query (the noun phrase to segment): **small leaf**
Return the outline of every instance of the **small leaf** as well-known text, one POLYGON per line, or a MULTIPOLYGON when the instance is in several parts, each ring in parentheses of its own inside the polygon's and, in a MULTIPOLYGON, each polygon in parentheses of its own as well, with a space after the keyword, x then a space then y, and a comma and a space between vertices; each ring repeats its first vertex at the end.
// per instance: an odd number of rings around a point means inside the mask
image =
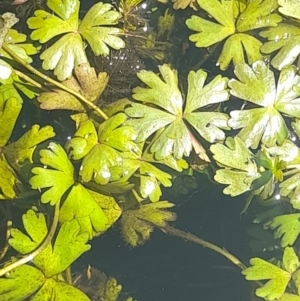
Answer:
POLYGON ((153 225, 160 227, 165 227, 168 221, 174 221, 176 218, 176 214, 165 210, 174 206, 173 204, 166 201, 160 201, 160 202, 143 205, 138 209, 134 210, 128 210, 123 213, 121 219, 122 230, 123 236, 127 243, 134 247, 143 243, 150 238, 150 235, 153 230, 153 225))
POLYGON ((13 199, 17 197, 16 190, 16 186, 15 184, 19 182, 19 181, 15 172, 7 161, 3 154, 0 154, 0 175, 1 173, 0 182, 0 200, 3 199, 13 199))
POLYGON ((223 190, 224 193, 229 195, 234 196, 241 194, 249 190, 251 186, 253 181, 261 176, 251 153, 244 143, 241 139, 237 137, 233 138, 229 137, 226 141, 226 145, 218 143, 210 147, 212 153, 214 158, 220 166, 224 167, 223 169, 217 170, 216 174, 214 178, 217 182, 224 184, 229 184, 229 186, 223 190))
POLYGON ((300 231, 300 214, 296 213, 292 213, 294 214, 288 214, 284 215, 276 216, 273 220, 268 226, 270 228, 275 230, 274 238, 281 238, 281 246, 284 247, 290 246, 294 244, 299 235, 300 231))
POLYGON ((37 145, 55 136, 52 126, 46 126, 42 128, 38 125, 33 125, 30 130, 29 130, 22 136, 16 141, 11 143, 3 149, 6 157, 12 166, 18 171, 27 163, 33 163, 32 159, 33 153, 37 145))
POLYGON ((243 274, 247 280, 268 280, 264 286, 256 289, 256 295, 267 300, 273 301, 273 300, 278 299, 283 295, 291 277, 290 273, 262 259, 258 258, 251 258, 250 261, 251 266, 242 271, 242 275, 243 274))
POLYGON ((91 120, 85 120, 81 122, 80 123, 73 137, 73 138, 66 143, 66 150, 69 154, 70 158, 77 160, 81 159, 90 152, 93 147, 95 146, 98 141, 97 133, 94 125, 91 120))
POLYGON ((44 283, 46 279, 43 273, 39 270, 32 266, 25 264, 13 270, 3 278, 0 278, 0 298, 2 301, 17 300, 24 300, 33 294, 40 288, 41 288, 44 283))
POLYGON ((84 188, 81 184, 78 184, 73 186, 62 206, 60 210, 60 214, 59 219, 61 223, 66 221, 70 221, 74 219, 78 221, 81 231, 89 233, 89 239, 92 239, 95 233, 98 235, 106 230, 106 224, 108 223, 108 219, 106 215, 102 209, 95 201, 89 191, 84 188))
MULTIPOLYGON (((47 247, 33 259, 33 263, 49 278, 62 272, 68 267, 83 253, 90 249, 90 245, 86 244, 88 240, 88 234, 82 231, 76 219, 69 222, 64 222, 60 228, 54 243, 47 245, 47 247), (65 251, 67 247, 68 252, 65 251)), ((16 229, 12 229, 12 238, 9 239, 9 244, 21 254, 26 254, 33 251, 40 245, 47 235, 48 231, 44 215, 42 214, 37 214, 32 210, 28 210, 26 214, 23 215, 23 222, 27 235, 16 229)))
POLYGON ((35 189, 50 188, 42 194, 41 200, 44 204, 50 202, 51 206, 52 205, 56 204, 59 199, 61 199, 64 194, 74 183, 74 168, 72 164, 69 160, 63 148, 59 145, 51 142, 48 147, 48 149, 44 149, 40 151, 41 163, 45 165, 45 168, 35 167, 31 170, 34 176, 30 178, 29 182, 32 188, 35 189))
POLYGON ((125 43, 122 39, 117 36, 123 32, 121 29, 110 26, 118 24, 121 14, 113 10, 111 5, 107 3, 99 2, 93 6, 87 13, 80 24, 79 31, 82 35, 87 41, 96 56, 101 55, 109 55, 109 50, 108 46, 113 48, 117 50, 125 47, 125 43))

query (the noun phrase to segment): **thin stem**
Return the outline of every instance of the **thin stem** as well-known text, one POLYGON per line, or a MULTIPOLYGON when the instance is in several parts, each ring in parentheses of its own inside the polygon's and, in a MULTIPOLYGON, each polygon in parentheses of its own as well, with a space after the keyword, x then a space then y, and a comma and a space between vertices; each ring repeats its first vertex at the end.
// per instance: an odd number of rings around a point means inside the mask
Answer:
POLYGON ((27 75, 18 70, 14 69, 15 73, 21 78, 25 80, 25 81, 29 83, 33 86, 43 90, 43 91, 47 92, 51 91, 47 89, 42 85, 27 75))
POLYGON ((89 101, 82 95, 60 83, 56 81, 45 75, 27 63, 23 60, 8 47, 4 44, 2 45, 2 49, 6 51, 12 58, 24 67, 35 75, 39 76, 40 78, 64 91, 65 91, 71 94, 79 99, 90 107, 97 112, 99 116, 101 116, 104 120, 108 119, 107 115, 98 107, 93 103, 89 101))
POLYGON ((203 246, 204 247, 208 248, 220 254, 225 257, 238 267, 243 270, 247 267, 237 258, 226 250, 222 248, 204 240, 190 233, 185 232, 181 230, 174 228, 170 226, 166 226, 166 227, 159 228, 159 229, 168 234, 174 236, 176 236, 203 246))
POLYGON ((8 273, 14 269, 19 267, 31 261, 44 250, 51 241, 54 235, 57 228, 59 217, 60 201, 58 201, 55 206, 55 208, 53 222, 47 236, 43 242, 33 251, 28 254, 22 258, 0 269, 0 277, 8 273))

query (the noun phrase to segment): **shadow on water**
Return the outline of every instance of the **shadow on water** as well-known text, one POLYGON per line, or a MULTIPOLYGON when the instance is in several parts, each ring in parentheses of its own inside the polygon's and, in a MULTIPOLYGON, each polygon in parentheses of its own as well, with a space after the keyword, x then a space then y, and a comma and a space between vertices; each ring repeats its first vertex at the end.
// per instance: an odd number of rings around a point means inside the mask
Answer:
MULTIPOLYGON (((151 301, 155 300, 164 301, 199 300, 217 301, 250 301, 250 287, 241 274, 239 269, 222 256, 202 247, 175 237, 168 236, 157 230, 152 235, 150 240, 145 245, 132 249, 122 239, 119 229, 115 227, 107 232, 103 237, 97 238, 93 241, 92 248, 87 257, 80 260, 79 265, 90 264, 104 272, 109 276, 113 276, 123 285, 123 289, 139 301, 151 301)), ((194 195, 192 199, 175 209, 178 215, 178 220, 173 224, 177 228, 190 232, 200 237, 227 249, 246 264, 248 264, 249 253, 247 243, 247 237, 238 214, 243 206, 243 201, 224 196, 214 185, 194 195)))

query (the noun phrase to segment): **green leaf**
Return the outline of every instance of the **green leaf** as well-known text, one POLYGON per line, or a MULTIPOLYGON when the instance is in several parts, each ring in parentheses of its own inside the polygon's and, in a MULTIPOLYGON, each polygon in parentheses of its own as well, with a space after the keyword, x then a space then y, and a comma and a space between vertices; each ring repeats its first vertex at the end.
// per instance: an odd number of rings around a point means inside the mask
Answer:
MULTIPOLYGON (((72 5, 72 12, 68 17, 64 14, 60 16, 60 12, 57 17, 56 15, 42 10, 35 10, 34 17, 30 17, 27 21, 29 28, 33 30, 30 37, 34 40, 39 40, 40 43, 45 43, 54 37, 65 33, 72 32, 77 32, 78 26, 79 0, 73 1, 64 1, 65 5, 69 6, 72 5)), ((48 1, 47 5, 54 2, 52 1, 48 1)), ((64 7, 62 2, 61 5, 56 6, 64 7)), ((56 2, 61 2, 60 0, 56 2)))
POLYGON ((53 299, 53 296, 55 296, 55 301, 73 300, 80 301, 90 301, 91 299, 80 290, 73 286, 61 281, 50 278, 51 279, 47 279, 41 289, 35 294, 33 298, 29 299, 32 301, 49 300, 53 299))
POLYGON ((240 15, 236 24, 236 28, 238 32, 244 32, 249 31, 255 29, 266 27, 276 27, 279 22, 281 22, 282 18, 279 14, 273 13, 278 7, 277 1, 269 0, 253 0, 255 1, 248 2, 246 7, 240 15))
POLYGON ((128 210, 123 213, 121 219, 122 234, 127 243, 128 243, 134 247, 143 243, 150 238, 150 235, 153 230, 153 225, 160 227, 165 227, 168 221, 174 221, 176 218, 176 214, 166 210, 174 206, 173 204, 166 201, 158 201, 160 202, 143 205, 138 209, 134 210, 128 210))
POLYGON ((85 120, 81 122, 80 122, 79 126, 76 131, 73 138, 66 143, 66 150, 71 158, 75 160, 77 160, 81 159, 91 151, 91 149, 95 146, 98 141, 97 133, 94 124, 89 120, 85 120))
MULTIPOLYGON (((69 222, 64 222, 60 228, 54 243, 50 243, 46 248, 33 259, 33 263, 40 269, 41 269, 47 278, 51 277, 64 271, 83 253, 90 249, 90 245, 86 244, 88 240, 88 235, 86 232, 82 232, 77 220, 73 220, 69 222), (68 252, 65 251, 67 248, 68 252)), ((28 235, 23 234, 22 232, 16 229, 12 229, 12 238, 9 239, 9 244, 21 254, 25 254, 31 252, 39 246, 48 234, 48 231, 44 215, 42 214, 37 214, 32 210, 28 210, 26 214, 23 215, 23 221, 24 227, 28 235)))
POLYGON ((19 94, 16 90, 12 84, 8 84, 4 85, 0 85, 0 123, 5 126, 0 126, 0 148, 6 145, 11 135, 23 105, 23 101, 19 94))
POLYGON ((81 184, 77 184, 72 187, 62 206, 60 210, 60 214, 59 219, 61 223, 75 219, 77 220, 79 224, 81 229, 89 234, 89 239, 93 239, 94 233, 99 234, 103 232, 107 229, 106 224, 108 223, 108 219, 106 215, 102 209, 97 203, 89 192, 81 184))
POLYGON ((300 296, 298 295, 288 293, 284 293, 281 298, 278 299, 278 301, 300 301, 300 296))
POLYGON ((217 62, 221 70, 226 70, 232 59, 234 64, 245 63, 245 54, 247 57, 249 65, 263 58, 260 52, 260 46, 263 44, 258 40, 245 32, 251 31, 258 28, 271 26, 274 27, 283 19, 280 15, 273 12, 278 6, 276 1, 270 0, 264 0, 244 1, 242 6, 239 1, 229 0, 224 1, 214 0, 197 0, 198 3, 203 10, 207 12, 208 18, 212 18, 216 21, 211 21, 197 16, 193 16, 186 21, 187 27, 199 33, 190 35, 190 40, 196 43, 196 47, 208 47, 227 39, 224 44, 223 48, 217 62))
POLYGON ((280 184, 280 194, 285 197, 288 197, 290 200, 290 202, 295 209, 300 209, 300 188, 299 184, 300 178, 300 173, 298 172, 295 173, 295 174, 286 180, 281 183, 280 184))
POLYGON ((121 113, 111 117, 100 125, 98 132, 98 142, 84 158, 80 170, 80 175, 85 183, 93 179, 97 183, 103 185, 107 184, 110 181, 118 181, 126 175, 127 171, 123 169, 123 163, 122 152, 126 151, 133 152, 137 150, 138 148, 134 142, 137 135, 132 127, 124 124, 127 119, 127 114, 121 113))
POLYGON ((121 13, 112 10, 113 6, 107 3, 99 2, 93 6, 87 13, 81 23, 79 27, 79 31, 82 35, 88 42, 96 56, 101 55, 109 55, 109 50, 108 46, 113 48, 117 50, 125 47, 125 43, 122 39, 117 36, 124 32, 120 29, 115 27, 111 27, 111 25, 117 25, 121 17, 121 13))
POLYGON ((242 275, 243 274, 247 280, 268 280, 264 286, 256 289, 256 295, 267 300, 272 300, 279 299, 283 295, 291 277, 290 273, 262 259, 258 258, 251 258, 250 263, 252 266, 242 271, 242 275))
POLYGON ((285 15, 293 18, 300 19, 300 13, 299 4, 297 0, 278 0, 278 4, 280 5, 279 10, 279 12, 285 15))
POLYGON ((219 23, 212 22, 197 16, 193 16, 185 22, 189 29, 200 32, 199 33, 191 35, 189 39, 193 42, 196 42, 196 47, 208 47, 214 44, 223 40, 227 37, 231 35, 235 32, 235 19, 233 7, 234 7, 234 0, 226 1, 210 0, 212 1, 198 0, 197 2, 203 10, 204 10, 219 23))
POLYGON ((4 152, 7 159, 14 168, 18 171, 26 164, 33 162, 32 157, 37 145, 55 136, 52 126, 46 126, 42 128, 38 125, 33 125, 31 129, 29 130, 22 136, 16 141, 11 143, 4 148, 4 152))
POLYGON ((218 182, 224 184, 228 184, 230 185, 223 190, 224 194, 228 194, 232 196, 236 196, 250 190, 251 185, 254 180, 260 177, 260 174, 257 167, 252 154, 241 139, 237 137, 233 138, 230 137, 226 139, 226 145, 218 143, 209 147, 212 153, 214 158, 220 166, 225 168, 217 170, 214 179, 218 182))
POLYGON ((264 63, 260 61, 253 64, 252 69, 246 64, 236 66, 235 71, 238 80, 233 79, 228 82, 231 89, 231 94, 239 98, 255 104, 261 107, 247 110, 239 110, 230 112, 231 118, 227 123, 234 129, 242 128, 238 135, 247 145, 253 148, 257 148, 260 142, 264 143, 267 147, 271 147, 277 144, 281 145, 288 136, 288 130, 284 120, 282 114, 292 117, 297 117, 300 113, 300 105, 297 97, 300 95, 300 91, 295 91, 294 86, 300 84, 300 77, 296 74, 296 70, 293 66, 281 71, 276 89, 274 75, 264 63))
POLYGON ((292 24, 287 24, 283 23, 278 25, 278 27, 266 30, 259 33, 260 36, 269 39, 261 48, 262 53, 270 54, 278 50, 279 50, 277 54, 272 58, 271 63, 272 66, 277 69, 280 70, 293 64, 299 55, 300 51, 298 46, 300 42, 300 36, 299 38, 300 31, 299 27, 292 24))
POLYGON ((154 153, 157 160, 160 160, 172 154, 175 158, 180 159, 183 155, 188 156, 193 146, 195 147, 194 137, 188 125, 188 123, 204 138, 208 141, 213 142, 224 139, 225 135, 221 129, 228 128, 227 123, 227 116, 224 114, 200 112, 193 112, 210 104, 219 103, 228 99, 228 92, 226 91, 227 79, 218 76, 205 86, 204 85, 207 75, 203 70, 191 71, 188 77, 188 94, 184 111, 182 96, 178 88, 178 83, 177 72, 172 70, 167 64, 159 67, 162 79, 152 71, 141 71, 138 76, 148 87, 146 88, 138 87, 133 90, 133 98, 144 103, 149 103, 152 105, 147 106, 143 104, 134 103, 124 111, 134 119, 127 121, 126 124, 131 125, 137 131, 138 135, 137 142, 145 141, 148 137, 157 132, 150 150, 154 153))
POLYGON ((282 265, 285 270, 292 274, 299 268, 300 264, 299 259, 295 252, 293 248, 290 247, 286 247, 284 250, 282 265))
POLYGON ((31 170, 34 176, 30 178, 29 182, 32 188, 35 189, 50 188, 43 193, 41 199, 42 203, 48 203, 49 201, 51 205, 57 204, 56 203, 74 183, 74 168, 72 164, 69 160, 63 148, 59 145, 55 143, 51 142, 48 147, 48 149, 44 149, 40 151, 40 162, 46 166, 43 168, 39 167, 35 167, 31 170))
POLYGON ((33 294, 43 285, 46 280, 44 274, 39 270, 32 266, 25 264, 13 270, 3 278, 0 278, 0 297, 2 301, 19 300, 25 300, 29 296, 33 294))
POLYGON ((1 190, 0 196, 0 200, 3 199, 12 199, 16 198, 16 189, 15 184, 19 182, 19 181, 15 172, 7 161, 4 155, 0 153, 0 175, 1 173, 0 182, 0 192, 1 190))
POLYGON ((123 48, 126 44, 117 35, 123 32, 120 28, 106 26, 117 24, 120 17, 120 13, 113 11, 110 4, 97 3, 89 10, 81 22, 79 22, 79 7, 80 3, 78 0, 72 1, 51 0, 47 2, 48 7, 56 13, 53 14, 40 10, 35 11, 35 17, 32 17, 27 20, 28 27, 33 30, 31 37, 34 40, 39 40, 42 44, 59 35, 64 34, 59 40, 42 53, 41 58, 44 61, 42 66, 46 70, 51 70, 55 69, 54 73, 61 81, 71 77, 74 68, 81 64, 89 64, 85 52, 85 45, 82 38, 87 41, 96 55, 103 54, 109 54, 109 46, 115 49, 123 48))
POLYGON ((15 17, 15 14, 7 12, 1 15, 0 39, 0 48, 2 48, 2 46, 5 41, 6 36, 8 33, 10 28, 14 26, 19 20, 19 19, 15 17))
POLYGON ((84 49, 84 44, 81 37, 78 33, 67 33, 55 43, 43 52, 40 57, 44 61, 42 65, 44 70, 51 70, 55 69, 54 73, 60 81, 64 80, 71 77, 73 69, 77 66, 81 64, 89 64, 84 49))
POLYGON ((270 228, 275 230, 274 234, 275 238, 281 238, 281 246, 283 247, 290 246, 294 244, 300 232, 300 214, 296 213, 292 214, 288 214, 277 216, 276 216, 273 220, 268 226, 270 228))
MULTIPOLYGON (((24 34, 19 33, 17 30, 11 29, 10 29, 7 34, 5 38, 5 45, 18 56, 23 60, 28 63, 32 63, 33 59, 29 56, 35 54, 39 52, 40 47, 36 47, 31 43, 27 41, 27 36, 24 34)), ((0 53, 3 53, 7 57, 11 58, 11 56, 6 53, 3 49, 2 50, 1 48, 0 53)))

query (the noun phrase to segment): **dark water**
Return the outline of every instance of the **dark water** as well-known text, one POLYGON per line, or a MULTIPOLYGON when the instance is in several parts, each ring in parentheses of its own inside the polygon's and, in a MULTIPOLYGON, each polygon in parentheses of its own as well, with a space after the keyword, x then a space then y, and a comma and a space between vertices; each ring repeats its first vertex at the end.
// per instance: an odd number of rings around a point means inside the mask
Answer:
MULTIPOLYGON (((250 301, 250 287, 241 274, 239 269, 220 255, 193 243, 187 242, 179 238, 166 235, 157 230, 153 233, 150 240, 144 245, 133 249, 122 240, 120 231, 116 225, 102 237, 95 239, 92 243, 92 248, 86 257, 81 259, 78 264, 82 265, 88 263, 104 272, 109 276, 113 276, 123 285, 123 289, 139 301, 152 301, 156 300, 167 301, 196 300, 221 301, 250 301)), ((178 220, 174 223, 174 227, 190 232, 200 237, 225 248, 247 264, 249 255, 247 243, 247 238, 240 220, 239 215, 243 201, 223 196, 220 190, 215 187, 209 187, 175 210, 178 214, 178 220)))

